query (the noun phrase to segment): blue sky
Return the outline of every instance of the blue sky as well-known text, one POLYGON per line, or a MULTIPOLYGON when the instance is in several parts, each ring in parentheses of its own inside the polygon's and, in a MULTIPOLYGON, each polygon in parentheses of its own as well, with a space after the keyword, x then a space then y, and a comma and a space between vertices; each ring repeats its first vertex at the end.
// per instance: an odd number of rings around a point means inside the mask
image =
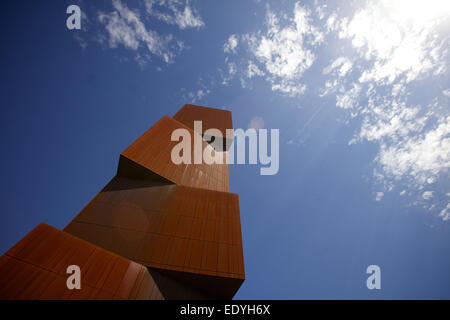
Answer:
POLYGON ((46 3, 11 1, 4 5, 0 21, 2 45, 0 52, 1 144, 1 197, 2 203, 0 249, 2 254, 41 221, 62 229, 114 175, 120 152, 165 114, 172 115, 186 102, 231 110, 235 128, 275 128, 280 130, 280 170, 276 176, 260 176, 257 165, 233 165, 230 174, 231 191, 239 193, 247 279, 235 297, 239 299, 375 299, 450 298, 450 189, 449 178, 450 156, 449 1, 357 1, 339 2, 311 1, 74 1, 46 3), (83 13, 81 31, 66 29, 66 7, 78 3, 83 13), (373 263, 381 267, 381 290, 367 290, 365 269, 373 263))

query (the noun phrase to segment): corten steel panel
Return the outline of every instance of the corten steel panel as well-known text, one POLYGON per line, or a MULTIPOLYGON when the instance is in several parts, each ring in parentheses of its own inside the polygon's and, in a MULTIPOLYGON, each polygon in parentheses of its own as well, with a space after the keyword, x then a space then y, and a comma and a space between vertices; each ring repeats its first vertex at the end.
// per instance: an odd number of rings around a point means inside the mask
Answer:
POLYGON ((150 271, 146 267, 98 247, 64 232, 44 224, 40 224, 0 258, 0 299, 141 299, 165 299, 150 271), (69 265, 78 265, 81 270, 81 290, 68 290, 66 283, 68 276, 65 271, 69 265))
POLYGON ((213 283, 217 283, 215 292, 209 293, 210 297, 231 298, 240 286, 245 277, 244 268, 238 197, 237 194, 173 185, 158 185, 154 182, 115 177, 80 213, 65 229, 65 231, 113 252, 150 267, 175 271, 207 277, 210 283, 203 281, 205 287, 197 286, 199 290, 208 291, 213 283))
POLYGON ((188 104, 182 107, 174 116, 173 118, 201 134, 204 138, 215 150, 222 151, 228 151, 231 146, 234 137, 231 113, 230 111, 217 109, 194 105, 188 104), (211 134, 210 129, 217 129, 220 133, 211 134), (195 126, 195 121, 201 121, 201 128, 195 126))
POLYGON ((164 116, 124 151, 122 152, 118 169, 118 175, 128 177, 146 179, 145 175, 152 175, 159 178, 155 180, 170 182, 181 185, 220 191, 229 191, 229 177, 227 159, 227 152, 216 151, 196 133, 190 128, 168 116, 164 116), (191 144, 191 164, 186 164, 182 163, 177 165, 172 162, 171 155, 172 150, 180 141, 171 141, 171 134, 177 129, 186 129, 190 134, 191 144), (204 161, 199 164, 194 164, 194 135, 201 141, 202 155, 205 149, 211 150, 211 154, 219 153, 223 164, 208 164, 204 161))
MULTIPOLYGON (((194 130, 194 121, 202 120, 202 132, 198 133, 203 134, 207 130, 213 128, 220 130, 222 133, 222 137, 226 137, 226 129, 233 129, 231 113, 230 111, 194 105, 190 104, 185 104, 173 117, 174 119, 180 122, 194 130)), ((228 136, 227 138, 232 138, 232 136, 228 136)))

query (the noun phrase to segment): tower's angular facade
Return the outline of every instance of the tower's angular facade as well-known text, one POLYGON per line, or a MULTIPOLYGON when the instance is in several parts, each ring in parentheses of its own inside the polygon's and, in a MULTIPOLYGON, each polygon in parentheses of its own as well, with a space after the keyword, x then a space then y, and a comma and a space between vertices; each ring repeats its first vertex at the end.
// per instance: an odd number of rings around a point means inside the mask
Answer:
MULTIPOLYGON (((116 175, 72 221, 61 231, 44 224, 39 225, 0 258, 0 299, 231 299, 245 279, 238 194, 229 193, 229 174, 226 162, 227 149, 233 139, 231 113, 227 111, 191 105, 185 105, 174 117, 164 116, 121 154, 116 175), (172 148, 180 142, 171 140, 172 134, 177 128, 189 131, 192 142, 197 138, 200 142, 202 152, 222 157, 223 163, 174 164, 171 158, 172 148), (66 268, 70 265, 78 265, 81 270, 81 289, 68 290, 66 268), (204 133, 211 128, 217 129, 214 137, 204 133), (201 126, 194 125, 194 121, 201 121, 201 126)), ((191 155, 195 152, 193 142, 191 155)))

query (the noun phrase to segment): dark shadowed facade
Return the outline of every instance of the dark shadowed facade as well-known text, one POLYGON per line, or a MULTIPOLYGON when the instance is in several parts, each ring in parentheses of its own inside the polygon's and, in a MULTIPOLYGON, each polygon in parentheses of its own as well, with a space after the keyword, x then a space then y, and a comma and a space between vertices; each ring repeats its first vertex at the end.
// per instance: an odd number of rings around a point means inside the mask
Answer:
POLYGON ((229 177, 228 164, 174 164, 171 160, 171 150, 179 141, 171 141, 171 134, 175 129, 183 128, 189 131, 194 142, 194 134, 201 138, 202 149, 212 148, 226 159, 228 142, 233 137, 225 129, 232 129, 231 113, 227 111, 191 105, 186 105, 173 117, 165 116, 149 129, 121 154, 116 175, 90 203, 61 231, 44 224, 39 225, 0 258, 0 299, 231 299, 245 279, 238 194, 229 193, 229 177), (68 265, 78 265, 81 269, 81 289, 69 290, 66 285, 67 276, 66 269, 68 265), (203 133, 210 128, 217 128, 222 135, 208 136, 203 133), (202 132, 195 132, 194 121, 202 121, 202 132))

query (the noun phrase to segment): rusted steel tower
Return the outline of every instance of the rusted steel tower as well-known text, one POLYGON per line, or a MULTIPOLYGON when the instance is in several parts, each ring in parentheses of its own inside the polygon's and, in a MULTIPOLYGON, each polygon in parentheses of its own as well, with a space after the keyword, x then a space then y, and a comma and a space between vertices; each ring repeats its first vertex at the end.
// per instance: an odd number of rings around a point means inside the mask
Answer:
POLYGON ((228 164, 183 164, 174 164, 171 160, 171 150, 179 142, 170 140, 174 129, 182 128, 188 130, 192 137, 201 138, 202 149, 211 148, 225 159, 232 136, 227 136, 226 129, 232 129, 231 112, 223 110, 185 104, 173 117, 165 116, 149 129, 121 154, 116 175, 62 231, 41 223, 0 258, 0 299, 231 299, 245 279, 238 194, 229 193, 229 175, 228 164), (81 289, 68 289, 66 282, 68 275, 66 271, 68 265, 78 265, 81 271, 81 289), (221 135, 211 137, 204 134, 210 128, 218 129, 221 135), (194 121, 202 121, 202 132, 195 132, 194 121))

